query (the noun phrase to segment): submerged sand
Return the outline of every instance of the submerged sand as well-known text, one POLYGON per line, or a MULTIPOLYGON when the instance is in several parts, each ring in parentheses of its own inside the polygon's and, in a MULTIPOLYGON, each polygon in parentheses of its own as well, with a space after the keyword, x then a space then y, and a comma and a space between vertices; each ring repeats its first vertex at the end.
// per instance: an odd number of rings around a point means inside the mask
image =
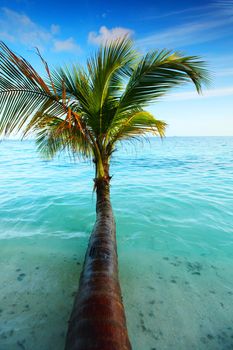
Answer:
MULTIPOLYGON (((175 255, 170 255, 148 249, 136 249, 121 246, 119 250, 120 270, 120 275, 130 337, 134 350, 188 350, 221 350, 233 349, 233 277, 232 260, 226 257, 201 255, 191 255, 187 256, 180 252, 175 255)), ((80 239, 78 246, 76 238, 67 240, 55 238, 26 238, 22 239, 2 240, 2 253, 0 257, 1 302, 0 309, 0 350, 36 350, 63 349, 67 323, 78 284, 78 280, 85 251, 86 239, 80 239)))

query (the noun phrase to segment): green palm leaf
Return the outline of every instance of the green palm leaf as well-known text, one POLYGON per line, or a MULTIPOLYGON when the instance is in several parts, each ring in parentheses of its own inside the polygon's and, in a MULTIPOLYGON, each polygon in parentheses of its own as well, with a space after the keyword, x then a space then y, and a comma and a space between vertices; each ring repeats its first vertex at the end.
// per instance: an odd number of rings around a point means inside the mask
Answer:
POLYGON ((0 46, 0 133, 8 134, 22 129, 24 138, 31 133, 36 136, 37 144, 40 151, 49 157, 64 149, 72 153, 78 153, 86 157, 94 157, 97 168, 97 176, 104 176, 104 165, 109 159, 118 141, 132 139, 149 134, 163 137, 165 133, 166 123, 155 118, 144 109, 148 104, 156 101, 174 87, 190 82, 194 83, 196 89, 199 94, 203 84, 207 84, 209 79, 204 62, 195 56, 184 56, 178 52, 172 52, 167 50, 157 51, 141 56, 133 50, 133 42, 126 37, 108 43, 100 48, 95 55, 88 59, 86 69, 76 65, 69 67, 60 68, 50 71, 47 64, 39 54, 46 71, 46 77, 43 79, 24 58, 16 55, 1 41, 0 46))
POLYGON ((209 81, 209 77, 207 71, 206 71, 204 62, 195 56, 186 57, 177 52, 172 53, 171 51, 163 50, 146 54, 140 61, 134 71, 128 83, 119 103, 118 112, 126 111, 130 108, 140 105, 142 107, 146 106, 149 103, 154 102, 160 97, 166 94, 173 87, 189 82, 193 82, 196 88, 198 93, 200 93, 202 84, 207 84, 209 81))
POLYGON ((79 154, 85 157, 90 157, 94 155, 90 140, 84 136, 79 127, 77 127, 76 123, 69 124, 68 120, 63 120, 59 118, 43 115, 43 122, 39 122, 41 124, 33 127, 37 130, 36 143, 40 152, 47 158, 53 158, 55 154, 64 150, 68 151, 69 154, 79 154))
POLYGON ((150 113, 145 111, 140 111, 138 112, 134 112, 123 119, 122 119, 117 122, 112 126, 111 131, 108 136, 109 139, 108 146, 112 148, 116 142, 124 140, 141 136, 149 133, 152 135, 157 136, 164 137, 167 124, 164 121, 158 120, 150 113))
POLYGON ((0 110, 1 114, 0 127, 0 132, 9 133, 13 131, 20 125, 22 125, 22 120, 26 118, 26 119, 45 106, 47 109, 52 108, 56 109, 56 112, 59 116, 62 112, 62 107, 57 101, 57 97, 53 95, 46 84, 27 61, 11 52, 4 43, 0 42, 0 69, 1 73, 0 86, 0 110))

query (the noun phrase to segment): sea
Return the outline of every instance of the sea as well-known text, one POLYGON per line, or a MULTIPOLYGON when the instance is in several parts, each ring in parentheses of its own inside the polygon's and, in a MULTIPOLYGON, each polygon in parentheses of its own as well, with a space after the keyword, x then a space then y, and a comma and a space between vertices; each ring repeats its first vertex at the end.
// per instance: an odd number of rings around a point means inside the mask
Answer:
MULTIPOLYGON (((111 167, 111 197, 116 220, 120 279, 129 333, 133 350, 233 350, 233 137, 167 137, 162 140, 154 138, 141 142, 119 144, 113 155, 111 167)), ((0 144, 0 350, 63 350, 68 321, 77 289, 88 239, 95 220, 95 194, 93 190, 94 167, 92 161, 71 157, 66 154, 61 154, 51 161, 42 158, 37 152, 34 141, 3 140, 0 144)))

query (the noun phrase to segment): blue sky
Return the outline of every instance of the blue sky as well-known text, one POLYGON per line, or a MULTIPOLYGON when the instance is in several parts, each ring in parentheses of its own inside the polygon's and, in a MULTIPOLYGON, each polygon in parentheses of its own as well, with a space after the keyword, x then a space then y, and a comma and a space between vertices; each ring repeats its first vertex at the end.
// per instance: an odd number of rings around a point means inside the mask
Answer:
POLYGON ((191 84, 173 91, 161 101, 147 107, 155 116, 168 122, 169 126, 167 136, 213 135, 233 135, 233 0, 201 1, 197 0, 187 1, 138 1, 134 0, 122 1, 69 1, 62 4, 58 1, 14 0, 9 1, 0 0, 0 37, 9 47, 29 60, 38 71, 42 74, 42 67, 33 47, 38 47, 50 66, 54 66, 78 62, 84 64, 87 56, 97 48, 100 43, 107 39, 116 37, 128 33, 133 38, 138 49, 143 52, 159 48, 166 48, 179 50, 188 55, 198 55, 208 62, 208 66, 212 74, 212 84, 205 89, 201 97, 196 94, 191 84))

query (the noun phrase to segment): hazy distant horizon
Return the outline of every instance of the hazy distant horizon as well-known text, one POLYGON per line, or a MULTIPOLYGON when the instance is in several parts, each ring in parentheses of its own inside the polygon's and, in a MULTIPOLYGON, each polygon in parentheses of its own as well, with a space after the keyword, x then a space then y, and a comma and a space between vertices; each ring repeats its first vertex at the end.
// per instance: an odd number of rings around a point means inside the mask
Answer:
MULTIPOLYGON (((165 135, 162 140, 169 138, 232 138, 233 136, 233 135, 165 135)), ((22 142, 29 141, 36 141, 36 139, 34 138, 27 138, 23 139, 10 137, 3 137, 1 138, 0 139, 0 143, 6 141, 18 141, 22 142)), ((151 135, 153 136, 148 136, 144 138, 142 138, 138 140, 134 140, 133 142, 142 142, 148 138, 149 139, 162 139, 159 137, 155 136, 151 135)), ((126 143, 130 141, 124 140, 126 141, 121 141, 121 143, 126 143)), ((132 142, 131 140, 130 142, 132 142)))

